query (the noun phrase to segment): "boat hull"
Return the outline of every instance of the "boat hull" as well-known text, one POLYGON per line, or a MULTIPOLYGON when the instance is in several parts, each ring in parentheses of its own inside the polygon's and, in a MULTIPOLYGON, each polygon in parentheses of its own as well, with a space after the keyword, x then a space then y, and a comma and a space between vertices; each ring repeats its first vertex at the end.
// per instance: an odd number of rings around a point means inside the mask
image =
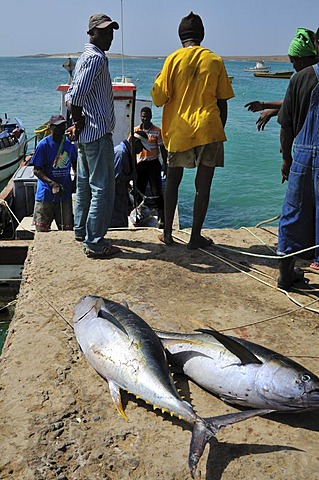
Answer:
POLYGON ((266 73, 270 71, 269 67, 263 67, 259 68, 255 67, 247 67, 243 69, 245 70, 243 71, 250 72, 266 72, 266 73))
POLYGON ((254 75, 255 77, 270 78, 271 78, 290 79, 294 72, 292 71, 285 71, 281 72, 275 72, 271 73, 263 72, 255 72, 254 75))
POLYGON ((25 133, 22 134, 21 143, 20 141, 16 144, 12 146, 6 148, 0 151, 0 181, 4 180, 10 177, 14 174, 22 160, 24 159, 25 154, 26 142, 26 138, 25 133))
POLYGON ((27 137, 22 123, 19 118, 15 117, 11 119, 7 119, 6 123, 2 124, 0 150, 0 182, 10 177, 14 174, 22 160, 24 159, 27 147, 27 137))

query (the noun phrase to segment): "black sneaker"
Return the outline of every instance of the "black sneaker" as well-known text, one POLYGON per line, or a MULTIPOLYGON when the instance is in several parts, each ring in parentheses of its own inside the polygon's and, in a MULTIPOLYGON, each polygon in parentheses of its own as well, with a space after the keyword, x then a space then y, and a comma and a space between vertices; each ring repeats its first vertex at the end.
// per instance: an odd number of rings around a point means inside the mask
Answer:
POLYGON ((90 258, 95 258, 99 259, 108 258, 117 254, 121 252, 121 249, 118 247, 111 245, 112 246, 107 246, 103 247, 100 251, 94 251, 86 247, 84 250, 85 254, 90 258))

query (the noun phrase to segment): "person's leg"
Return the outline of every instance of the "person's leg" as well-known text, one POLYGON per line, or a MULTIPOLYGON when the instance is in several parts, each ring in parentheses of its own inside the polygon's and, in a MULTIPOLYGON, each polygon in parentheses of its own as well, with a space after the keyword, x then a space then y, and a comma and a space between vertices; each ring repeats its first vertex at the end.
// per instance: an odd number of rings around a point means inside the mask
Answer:
POLYGON ((33 223, 35 226, 37 232, 49 232, 52 222, 54 218, 54 206, 52 202, 47 202, 35 201, 34 211, 33 218, 33 223))
POLYGON ((150 167, 149 172, 149 180, 152 196, 156 197, 155 202, 158 213, 159 226, 162 228, 164 227, 164 201, 162 187, 162 180, 161 173, 162 167, 160 162, 157 158, 155 160, 148 162, 150 167))
POLYGON ((209 246, 212 242, 211 240, 206 238, 201 235, 201 230, 206 216, 210 195, 210 191, 215 168, 200 164, 198 167, 195 182, 196 192, 194 201, 192 230, 188 248, 193 249, 209 246))
POLYGON ((67 199, 60 202, 54 204, 54 218, 56 223, 59 230, 72 230, 73 228, 73 218, 72 203, 72 199, 67 199))
MULTIPOLYGON (((310 247, 314 244, 315 232, 315 227, 314 192, 316 189, 316 179, 312 167, 312 152, 307 152, 307 149, 297 147, 295 153, 295 158, 292 164, 289 175, 285 198, 279 223, 278 232, 278 241, 277 252, 281 257, 278 264, 279 272, 279 276, 277 282, 277 287, 288 290, 297 282, 304 280, 302 272, 294 269, 295 260, 296 256, 286 258, 283 256, 293 253, 301 251, 310 247)), ((299 255, 303 258, 311 258, 313 252, 309 251, 299 255)))
POLYGON ((86 236, 84 242, 84 246, 93 251, 99 251, 105 245, 111 245, 103 239, 110 225, 113 212, 115 187, 114 164, 114 149, 111 135, 106 135, 96 141, 85 144, 85 152, 87 161, 89 177, 89 185, 91 192, 91 199, 86 224, 86 236))
POLYGON ((89 171, 88 164, 86 156, 85 148, 85 144, 80 143, 78 147, 77 172, 76 177, 76 197, 74 221, 74 228, 75 238, 79 240, 84 240, 86 233, 86 223, 90 205, 91 196, 91 192, 89 182, 89 171))
MULTIPOLYGON (((137 163, 136 169, 137 177, 136 182, 136 186, 138 190, 141 194, 145 196, 147 185, 149 180, 148 165, 149 162, 145 161, 144 161, 137 163)), ((138 204, 142 202, 143 198, 142 196, 138 194, 137 196, 137 200, 138 204)))
POLYGON ((177 204, 178 196, 178 189, 183 176, 183 167, 168 167, 167 172, 167 176, 165 188, 165 198, 164 209, 165 225, 164 229, 163 234, 159 236, 159 239, 168 245, 172 245, 174 241, 172 237, 172 229, 175 212, 177 204))

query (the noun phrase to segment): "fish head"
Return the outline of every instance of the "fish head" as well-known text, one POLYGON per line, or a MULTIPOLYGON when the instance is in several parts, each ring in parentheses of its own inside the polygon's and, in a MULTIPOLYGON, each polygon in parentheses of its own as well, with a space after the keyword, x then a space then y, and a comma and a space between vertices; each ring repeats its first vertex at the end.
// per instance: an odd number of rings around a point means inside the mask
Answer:
POLYGON ((88 314, 89 315, 96 317, 98 316, 98 312, 100 311, 103 300, 101 297, 89 296, 89 295, 81 298, 77 303, 74 308, 73 322, 75 324, 81 321, 85 317, 86 319, 88 314))
POLYGON ((300 365, 290 360, 286 361, 283 357, 278 358, 273 358, 263 364, 259 371, 256 381, 257 390, 259 395, 264 398, 269 405, 279 410, 301 410, 319 408, 319 378, 311 372, 300 365))

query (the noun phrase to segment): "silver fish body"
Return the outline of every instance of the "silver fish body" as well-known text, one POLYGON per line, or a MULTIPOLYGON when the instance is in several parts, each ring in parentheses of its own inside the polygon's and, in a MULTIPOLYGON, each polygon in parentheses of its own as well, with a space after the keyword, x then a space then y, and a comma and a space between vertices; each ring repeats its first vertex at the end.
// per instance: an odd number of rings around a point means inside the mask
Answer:
POLYGON ((204 419, 198 416, 189 403, 181 399, 175 387, 168 365, 163 345, 153 329, 137 315, 123 305, 96 296, 85 296, 76 304, 74 311, 74 329, 77 340, 88 361, 98 373, 108 381, 111 396, 120 414, 127 419, 122 406, 120 389, 126 390, 131 393, 158 408, 184 420, 193 426, 193 430, 189 456, 190 474, 194 477, 197 464, 209 439, 213 436, 223 427, 249 418, 253 416, 269 413, 270 409, 253 410, 204 419))
POLYGON ((79 344, 88 361, 100 375, 108 381, 113 399, 123 416, 123 411, 118 402, 118 390, 122 389, 132 393, 159 408, 171 412, 191 423, 196 422, 196 416, 190 404, 181 399, 176 389, 169 370, 165 353, 162 345, 159 339, 152 329, 138 316, 122 305, 97 297, 86 297, 75 307, 74 324, 74 331, 79 344))
POLYGON ((243 339, 224 335, 213 330, 201 329, 199 333, 182 334, 169 332, 157 332, 167 350, 169 360, 172 366, 180 368, 189 378, 226 402, 252 408, 272 408, 277 411, 289 411, 319 408, 319 378, 304 367, 286 357, 266 348, 243 339))

